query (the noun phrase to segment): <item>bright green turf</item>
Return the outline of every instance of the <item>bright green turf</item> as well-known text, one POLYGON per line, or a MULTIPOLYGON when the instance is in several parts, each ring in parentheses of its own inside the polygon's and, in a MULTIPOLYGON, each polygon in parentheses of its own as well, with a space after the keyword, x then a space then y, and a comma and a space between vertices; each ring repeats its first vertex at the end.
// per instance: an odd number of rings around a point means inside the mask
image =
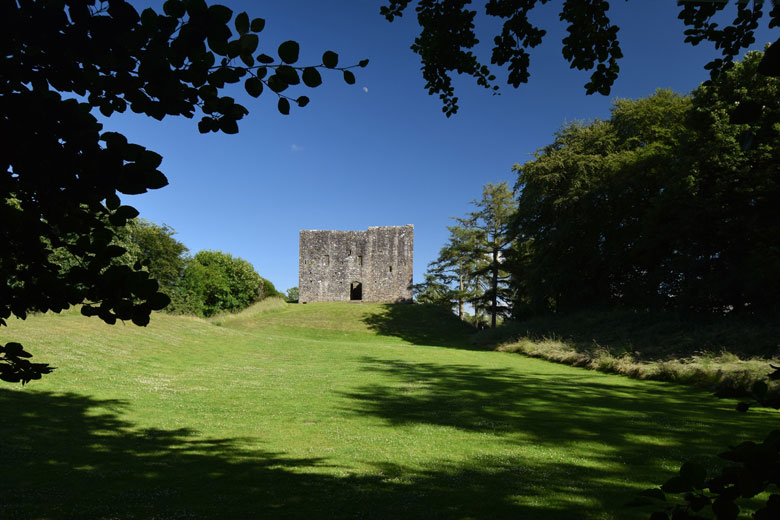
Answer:
POLYGON ((111 326, 73 314, 15 320, 0 332, 0 342, 20 340, 41 360, 59 367, 54 373, 23 388, 5 384, 0 389, 0 518, 534 518, 647 518, 647 510, 624 509, 622 505, 638 491, 665 481, 684 459, 716 464, 710 456, 741 439, 761 439, 774 421, 762 410, 744 416, 732 411, 735 404, 689 388, 607 375, 510 354, 469 350, 462 324, 430 307, 341 304, 287 305, 270 301, 242 314, 209 321, 155 314, 149 327, 111 326))

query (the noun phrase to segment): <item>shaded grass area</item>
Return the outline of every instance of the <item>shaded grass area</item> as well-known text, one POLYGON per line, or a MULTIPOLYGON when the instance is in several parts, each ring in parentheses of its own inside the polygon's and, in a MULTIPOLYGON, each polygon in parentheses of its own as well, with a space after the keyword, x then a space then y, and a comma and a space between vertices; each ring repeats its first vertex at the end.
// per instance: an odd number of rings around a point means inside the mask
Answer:
POLYGON ((398 337, 408 342, 419 345, 430 345, 460 348, 472 348, 468 338, 476 330, 459 319, 448 310, 439 306, 428 304, 400 305, 390 304, 381 304, 379 310, 367 314, 361 319, 376 335, 398 337))
POLYGON ((316 467, 333 467, 324 457, 294 458, 278 452, 247 448, 252 438, 197 439, 194 431, 184 428, 172 430, 142 428, 123 419, 121 412, 129 404, 118 400, 100 401, 83 395, 39 393, 25 397, 0 390, 0 404, 6 420, 13 419, 17 428, 4 437, 3 467, 15 469, 12 484, 3 487, 3 518, 251 518, 271 516, 275 518, 430 517, 448 518, 452 514, 474 516, 496 512, 504 514, 523 510, 504 498, 507 470, 490 470, 482 464, 450 467, 441 463, 403 483, 390 481, 384 473, 403 474, 405 468, 388 463, 381 464, 383 471, 374 475, 350 475, 342 477, 298 471, 316 467), (452 484, 467 481, 472 495, 465 499, 452 484), (7 414, 21 408, 22 414, 7 414))
POLYGON ((512 337, 525 337, 532 340, 556 339, 564 341, 575 351, 585 353, 600 349, 616 356, 628 354, 642 361, 654 361, 688 357, 694 355, 716 355, 725 351, 743 359, 754 357, 773 358, 780 356, 780 319, 767 317, 756 317, 735 315, 717 316, 690 315, 656 312, 642 312, 623 310, 589 310, 566 315, 553 315, 536 317, 519 322, 508 322, 503 328, 482 331, 474 341, 484 344, 506 341, 512 337))
POLYGON ((6 331, 27 344, 39 358, 59 366, 53 375, 26 387, 0 388, 0 464, 4 470, 0 492, 0 518, 647 518, 647 511, 621 507, 639 490, 663 482, 685 460, 698 460, 714 470, 720 463, 711 456, 732 442, 762 438, 775 416, 762 411, 745 416, 732 412, 733 402, 717 400, 696 389, 627 379, 508 354, 462 350, 462 339, 450 342, 450 325, 433 324, 427 340, 444 348, 422 344, 419 317, 383 305, 278 305, 223 319, 221 325, 190 318, 155 315, 149 328, 110 326, 76 316, 43 316, 12 324, 6 331))
POLYGON ((471 338, 474 345, 506 352, 517 352, 544 359, 632 377, 690 384, 713 389, 721 396, 746 396, 755 381, 764 378, 772 371, 768 365, 780 359, 780 320, 735 315, 722 317, 700 316, 610 310, 606 311, 585 311, 568 315, 539 317, 519 322, 510 322, 499 328, 480 332, 471 338))

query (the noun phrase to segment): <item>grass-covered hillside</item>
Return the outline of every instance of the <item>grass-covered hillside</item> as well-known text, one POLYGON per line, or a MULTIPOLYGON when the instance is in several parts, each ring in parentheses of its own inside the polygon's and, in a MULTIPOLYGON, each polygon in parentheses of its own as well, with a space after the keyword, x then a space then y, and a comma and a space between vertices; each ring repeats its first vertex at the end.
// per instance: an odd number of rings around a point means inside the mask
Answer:
MULTIPOLYGON (((753 384, 758 380, 764 380, 773 371, 769 364, 780 364, 780 319, 768 316, 761 317, 738 315, 717 316, 623 310, 592 309, 569 314, 540 316, 517 322, 509 322, 495 329, 484 330, 472 336, 472 343, 481 348, 523 353, 530 356, 639 378, 691 384, 712 390, 723 396, 750 395, 753 384)), ((773 383, 770 388, 773 393, 780 393, 780 385, 773 383)))
POLYGON ((56 365, 56 372, 24 387, 4 384, 0 389, 0 466, 0 518, 490 518, 572 518, 601 519, 648 518, 648 509, 627 509, 622 505, 642 489, 664 482, 685 460, 698 460, 713 468, 719 462, 712 456, 742 439, 761 439, 775 421, 762 409, 742 416, 733 411, 734 403, 688 387, 625 378, 506 353, 473 350, 468 340, 469 329, 448 313, 432 307, 361 304, 287 305, 278 300, 268 300, 242 313, 208 320, 157 314, 147 328, 119 324, 112 327, 72 312, 11 321, 0 341, 22 341, 39 361, 56 365))

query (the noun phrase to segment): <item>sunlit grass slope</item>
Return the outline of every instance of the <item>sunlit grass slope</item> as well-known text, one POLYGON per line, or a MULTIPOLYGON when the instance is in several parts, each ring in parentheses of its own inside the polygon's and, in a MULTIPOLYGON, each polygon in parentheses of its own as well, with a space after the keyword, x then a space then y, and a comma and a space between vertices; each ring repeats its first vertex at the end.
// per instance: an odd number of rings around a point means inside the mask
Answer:
POLYGON ((713 454, 742 439, 763 437, 774 421, 762 410, 745 416, 732 411, 734 402, 716 400, 700 390, 603 374, 509 354, 469 350, 464 326, 446 312, 423 306, 356 304, 288 305, 274 299, 241 313, 207 320, 158 314, 148 328, 121 325, 109 326, 73 313, 12 321, 0 339, 22 341, 37 357, 58 367, 52 375, 24 387, 0 386, 0 518, 594 518, 647 518, 647 510, 624 509, 623 504, 639 490, 661 483, 685 460, 696 459, 713 468, 713 454))

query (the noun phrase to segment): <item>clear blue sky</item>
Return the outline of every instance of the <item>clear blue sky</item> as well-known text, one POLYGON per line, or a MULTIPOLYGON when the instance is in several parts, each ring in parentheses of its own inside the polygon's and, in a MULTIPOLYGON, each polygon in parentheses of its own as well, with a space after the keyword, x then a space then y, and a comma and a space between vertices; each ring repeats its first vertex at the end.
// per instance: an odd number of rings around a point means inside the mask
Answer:
MULTIPOLYGON (((530 83, 517 89, 502 84, 501 96, 494 96, 465 77, 455 81, 461 107, 459 113, 448 119, 443 116, 439 99, 426 95, 417 57, 409 48, 417 29, 413 11, 391 24, 378 14, 381 1, 230 0, 221 3, 267 21, 259 49, 273 56, 280 42, 293 38, 301 43, 301 64, 318 63, 323 50, 338 51, 342 65, 370 58, 369 67, 356 70, 357 84, 346 85, 339 73, 323 74, 324 84, 315 90, 301 86, 295 93, 309 95, 311 104, 284 117, 276 111, 276 98, 265 93, 257 101, 237 92, 236 96, 250 110, 237 135, 198 134, 196 119, 168 118, 160 122, 125 113, 106 120, 106 130, 116 130, 164 156, 161 168, 171 182, 167 187, 143 195, 123 197, 123 202, 134 205, 145 219, 172 226, 192 253, 205 249, 221 250, 244 258, 281 290, 298 285, 298 232, 302 229, 359 230, 378 225, 415 224, 415 281, 420 281, 425 270, 447 238, 448 217, 465 215, 486 182, 516 181, 510 167, 526 161, 534 151, 552 141, 554 132, 566 121, 608 117, 613 98, 640 98, 661 87, 687 93, 708 77, 703 65, 716 54, 712 47, 685 45, 675 0, 613 1, 610 13, 624 51, 620 76, 609 96, 586 96, 583 86, 590 74, 569 69, 559 50, 566 30, 557 15, 562 1, 537 8, 534 20, 549 31, 542 45, 532 52, 530 83)), ((777 30, 769 31, 764 21, 755 49, 777 38, 777 30)), ((489 63, 490 31, 485 31, 479 53, 489 63)), ((162 1, 138 0, 136 6, 161 8, 162 1)), ((496 21, 477 19, 480 29, 495 29, 496 21)))

